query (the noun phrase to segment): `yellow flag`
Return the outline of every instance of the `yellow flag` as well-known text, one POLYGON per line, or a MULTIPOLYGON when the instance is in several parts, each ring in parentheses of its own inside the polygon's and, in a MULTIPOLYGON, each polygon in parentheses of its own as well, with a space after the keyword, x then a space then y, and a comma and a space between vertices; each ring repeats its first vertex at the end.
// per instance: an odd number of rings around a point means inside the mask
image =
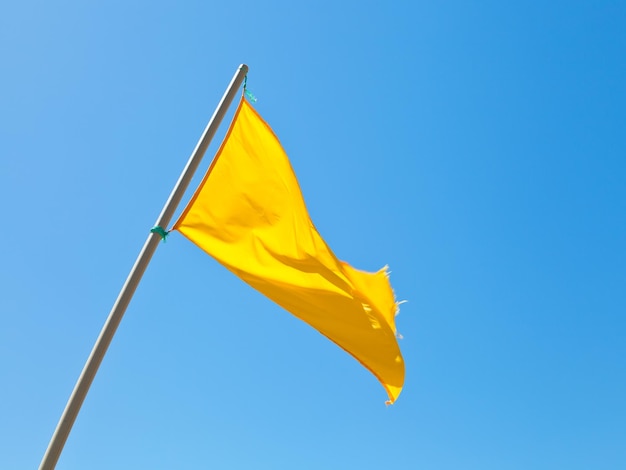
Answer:
POLYGON ((174 228, 247 283, 297 317, 310 325, 353 356, 375 375, 389 394, 389 403, 393 403, 400 393, 404 380, 404 364, 396 338, 395 318, 397 306, 385 268, 376 273, 358 271, 336 257, 318 233, 309 217, 300 188, 285 152, 271 128, 242 97, 228 132, 204 178, 174 228))

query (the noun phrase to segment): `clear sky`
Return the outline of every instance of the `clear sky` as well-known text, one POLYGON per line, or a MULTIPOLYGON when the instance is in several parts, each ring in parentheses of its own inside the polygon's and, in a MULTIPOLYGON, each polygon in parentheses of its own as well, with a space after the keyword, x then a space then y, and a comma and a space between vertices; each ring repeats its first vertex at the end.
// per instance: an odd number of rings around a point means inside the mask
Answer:
MULTIPOLYGON (((297 174, 314 223, 338 257, 370 272, 389 264, 397 300, 408 300, 396 319, 407 369, 405 388, 394 406, 385 407, 386 393, 373 376, 334 344, 258 294, 177 233, 158 249, 109 349, 59 461, 58 469, 481 469, 622 469, 626 467, 626 8, 624 1, 328 1, 50 2, 28 0, 4 3, 0 10, 0 189, 4 222, 0 252, 0 469, 36 469, 87 356, 148 233, 238 64, 249 64, 248 87, 259 98, 255 106, 281 139, 297 174)), ((199 181, 220 141, 215 140, 195 181, 199 181)))

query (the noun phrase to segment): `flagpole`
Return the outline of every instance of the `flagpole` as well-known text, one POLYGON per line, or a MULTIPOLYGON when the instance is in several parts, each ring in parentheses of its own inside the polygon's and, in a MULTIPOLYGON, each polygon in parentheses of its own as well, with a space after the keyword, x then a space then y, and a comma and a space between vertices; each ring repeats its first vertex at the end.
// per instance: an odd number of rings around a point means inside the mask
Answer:
MULTIPOLYGON (((50 470, 54 469, 85 397, 129 303, 161 239, 160 234, 151 232, 127 278, 90 354, 59 421, 38 470, 50 470)), ((247 65, 241 64, 235 74, 189 159, 154 226, 166 229, 215 133, 244 80, 248 70, 247 65)))

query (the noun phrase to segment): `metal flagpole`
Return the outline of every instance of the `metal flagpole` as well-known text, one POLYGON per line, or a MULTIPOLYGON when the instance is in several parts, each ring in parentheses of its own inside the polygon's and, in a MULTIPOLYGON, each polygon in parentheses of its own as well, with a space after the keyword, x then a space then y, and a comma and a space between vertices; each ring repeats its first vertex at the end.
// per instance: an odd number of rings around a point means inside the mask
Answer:
MULTIPOLYGON (((161 238, 159 234, 151 232, 129 274, 90 354, 59 421, 38 470, 53 470, 55 467, 82 404, 118 326, 148 264, 156 249, 161 238)), ((156 227, 168 228, 167 227, 215 133, 244 80, 248 70, 247 65, 243 64, 238 68, 185 167, 156 222, 156 227)))

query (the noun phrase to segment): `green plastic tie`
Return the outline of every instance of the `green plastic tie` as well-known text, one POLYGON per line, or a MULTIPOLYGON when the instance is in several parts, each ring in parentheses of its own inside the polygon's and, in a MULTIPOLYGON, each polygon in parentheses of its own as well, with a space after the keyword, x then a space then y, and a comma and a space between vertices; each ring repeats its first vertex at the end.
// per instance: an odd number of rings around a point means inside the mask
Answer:
POLYGON ((165 231, 162 227, 158 226, 154 226, 150 231, 152 233, 156 233, 159 235, 160 235, 162 241, 165 242, 166 242, 166 237, 168 236, 169 232, 165 231))
POLYGON ((248 90, 247 89, 247 74, 244 78, 244 83, 243 88, 245 96, 252 102, 255 103, 257 102, 257 98, 248 90))

